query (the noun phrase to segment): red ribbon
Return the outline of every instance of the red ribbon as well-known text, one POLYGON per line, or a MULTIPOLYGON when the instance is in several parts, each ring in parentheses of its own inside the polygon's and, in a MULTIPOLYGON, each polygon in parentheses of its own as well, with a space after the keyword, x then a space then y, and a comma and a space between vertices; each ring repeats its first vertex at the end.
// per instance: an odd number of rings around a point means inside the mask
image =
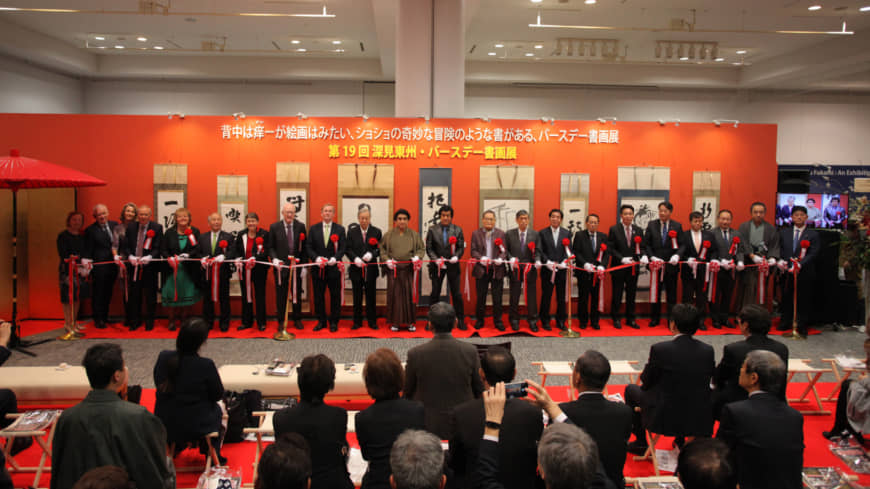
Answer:
POLYGON ((422 262, 418 260, 414 261, 412 260, 413 273, 412 290, 412 299, 414 304, 418 304, 417 283, 419 272, 422 266, 422 262))
POLYGON ((456 249, 457 237, 453 236, 448 237, 448 241, 451 246, 451 255, 456 255, 456 249))
POLYGON ((465 296, 466 300, 470 300, 470 281, 469 276, 470 270, 480 261, 472 258, 468 260, 465 271, 464 286, 465 292, 465 296))
POLYGON ((600 282, 599 291, 598 311, 602 313, 604 312, 604 291, 603 293, 604 286, 604 282, 607 274, 605 270, 597 271, 593 279, 593 286, 594 288, 596 278, 600 282))
POLYGON ((178 300, 177 283, 177 277, 179 261, 179 257, 177 255, 167 258, 167 262, 173 271, 174 296, 174 300, 176 301, 178 300))
POLYGON ((657 303, 659 300, 659 296, 658 292, 660 271, 662 267, 663 263, 657 260, 654 260, 649 263, 648 267, 651 273, 650 284, 650 303, 657 303))
POLYGON ((337 261, 337 265, 340 271, 341 277, 341 306, 345 306, 346 299, 345 298, 345 279, 346 267, 344 261, 337 261))
POLYGON ((670 230, 668 233, 668 237, 671 239, 672 249, 675 249, 674 250, 678 248, 677 233, 675 230, 670 230))
POLYGON ((527 287, 527 277, 533 265, 532 263, 526 263, 523 268, 523 278, 522 285, 524 300, 528 308, 527 287))
POLYGON ((197 240, 195 235, 193 234, 192 229, 188 228, 187 228, 184 233, 188 238, 190 241, 191 246, 196 246, 197 244, 197 240))
POLYGON ((737 250, 737 248, 740 242, 740 238, 738 236, 734 236, 736 237, 733 237, 731 245, 729 249, 729 255, 735 255, 737 250))
POLYGON ((607 249, 607 245, 605 243, 601 243, 600 246, 599 252, 597 258, 597 262, 600 263, 602 262, 604 253, 607 249))
POLYGON ((501 238, 497 238, 494 240, 494 244, 499 247, 500 253, 502 254, 506 253, 504 245, 503 247, 503 241, 501 238))
POLYGON ((143 248, 150 251, 152 243, 152 240, 155 235, 155 231, 153 230, 148 230, 146 233, 146 238, 143 245, 143 248))
MULTIPOLYGON (((294 277, 290 278, 288 275, 288 279, 290 279, 291 283, 293 303, 298 303, 297 281, 294 277)), ((296 266, 297 261, 295 257, 291 255, 287 257, 289 258, 291 267, 294 267, 296 266)), ((300 234, 300 239, 304 239, 304 234, 300 234)), ((291 268, 291 275, 294 273, 291 268)))
POLYGON ((702 242, 702 248, 699 254, 699 259, 701 260, 705 260, 706 258, 707 252, 711 245, 711 241, 706 240, 702 242))
POLYGON ((758 289, 758 302, 763 305, 765 303, 765 299, 766 279, 769 272, 769 264, 767 260, 763 260, 758 266, 758 281, 757 285, 758 289))
POLYGON ((71 306, 74 304, 75 294, 75 282, 76 264, 78 257, 77 255, 72 255, 64 260, 68 265, 69 285, 69 303, 71 306))
POLYGON ((800 242, 801 250, 800 256, 799 260, 803 260, 805 257, 809 247, 810 247, 810 241, 808 240, 803 240, 800 242))
POLYGON ((719 263, 713 260, 708 266, 707 275, 708 283, 704 285, 707 287, 708 285, 708 298, 709 302, 714 303, 716 299, 716 287, 718 280, 718 273, 720 269, 719 263))
POLYGON ((252 286, 252 271, 254 267, 254 263, 246 262, 244 268, 245 279, 246 289, 246 299, 248 303, 253 303, 252 286))
POLYGON ((640 248, 640 244, 642 240, 643 239, 639 236, 635 236, 633 239, 635 246, 635 252, 636 256, 641 254, 640 248))
POLYGON ((334 253, 338 254, 338 241, 339 239, 338 235, 334 234, 330 236, 330 241, 333 243, 334 247, 334 253))
POLYGON ((211 265, 212 297, 212 301, 214 302, 218 301, 219 289, 220 268, 221 264, 215 260, 211 260, 210 267, 211 265))
POLYGON ((261 254, 263 249, 263 238, 261 237, 256 237, 255 242, 257 246, 257 253, 255 254, 261 254))

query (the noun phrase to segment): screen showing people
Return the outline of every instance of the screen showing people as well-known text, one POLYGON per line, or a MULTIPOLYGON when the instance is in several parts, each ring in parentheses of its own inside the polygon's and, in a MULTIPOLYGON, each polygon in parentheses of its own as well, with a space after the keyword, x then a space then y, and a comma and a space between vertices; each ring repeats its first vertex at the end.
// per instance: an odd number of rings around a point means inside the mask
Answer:
POLYGON ((790 193, 779 193, 777 197, 776 216, 776 223, 780 228, 793 225, 791 214, 794 206, 802 206, 807 208, 807 226, 815 228, 836 229, 843 230, 847 220, 848 194, 833 194, 811 193, 804 194, 790 193))

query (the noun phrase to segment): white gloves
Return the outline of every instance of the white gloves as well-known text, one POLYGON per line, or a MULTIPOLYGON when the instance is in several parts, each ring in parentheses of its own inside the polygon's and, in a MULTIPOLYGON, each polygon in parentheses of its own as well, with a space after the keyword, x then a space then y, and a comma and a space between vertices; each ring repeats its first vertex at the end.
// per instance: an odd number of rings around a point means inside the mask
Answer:
POLYGON ((599 272, 603 272, 605 271, 605 267, 599 265, 596 269, 599 272))
POLYGON ((129 261, 131 265, 136 266, 139 264, 139 258, 135 256, 131 255, 128 257, 128 261, 129 261))
POLYGON ((511 267, 513 268, 518 266, 518 259, 515 257, 511 257, 508 262, 510 266, 511 267))
POLYGON ((322 266, 326 264, 327 260, 325 257, 319 256, 315 259, 315 261, 318 266, 322 266))
POLYGON ((214 260, 219 263, 223 263, 225 259, 226 258, 224 254, 220 254, 215 257, 214 260))
POLYGON ((568 259, 561 261, 557 266, 557 268, 562 269, 567 269, 568 267, 568 259))
POLYGON ((300 275, 302 280, 304 281, 306 278, 308 274, 308 267, 303 267, 301 270, 300 275))
POLYGON ((354 264, 358 267, 361 268, 364 266, 364 262, 363 261, 360 257, 356 257, 354 260, 354 264))
POLYGON ((491 263, 491 259, 489 257, 483 256, 485 257, 481 257, 480 260, 479 260, 482 265, 487 266, 491 263))
POLYGON ((420 258, 416 256, 412 256, 411 259, 413 265, 415 265, 419 264, 420 260, 420 258))
POLYGON ((555 271, 555 263, 551 260, 547 260, 546 264, 545 264, 548 269, 552 271, 555 271))
POLYGON ((540 260, 536 260, 534 264, 535 269, 538 270, 541 268, 542 264, 540 260))
POLYGON ((768 261, 769 266, 773 266, 777 265, 777 262, 775 258, 769 258, 768 261))
POLYGON ((202 257, 200 260, 202 267, 206 267, 208 263, 208 257, 202 257))
POLYGON ((330 257, 327 262, 328 265, 335 265, 337 262, 335 257, 330 257))
POLYGON ((387 267, 391 270, 395 270, 396 266, 396 263, 394 259, 389 259, 385 261, 387 267))
POLYGON ((494 261, 493 261, 496 266, 500 266, 503 265, 504 261, 502 258, 495 258, 494 261))
POLYGON ((362 260, 366 262, 370 262, 373 257, 372 253, 371 252, 367 252, 362 256, 362 260))
POLYGON ((745 265, 743 261, 738 261, 736 266, 736 270, 738 271, 742 271, 745 269, 745 265))
POLYGON ((726 270, 730 270, 735 267, 734 266, 733 261, 729 260, 719 260, 720 266, 726 270))
POLYGON ((81 277, 86 277, 89 273, 89 269, 88 267, 83 265, 79 265, 77 268, 78 272, 81 277))
POLYGON ((590 263, 585 263, 583 267, 586 271, 591 273, 595 271, 595 267, 590 263))
POLYGON ((189 253, 180 253, 182 254, 178 255, 179 258, 186 259, 190 258, 190 257, 189 253))
POLYGON ((787 270, 788 266, 788 262, 787 262, 784 260, 779 260, 776 265, 780 270, 784 272, 787 270))
POLYGON ((278 267, 281 263, 281 260, 277 258, 274 258, 272 261, 273 266, 274 266, 278 267))
POLYGON ((114 254, 113 259, 115 263, 120 265, 122 261, 120 256, 119 255, 115 255, 114 254))
POLYGON ((652 262, 664 262, 664 260, 658 257, 653 256, 651 259, 652 262))
POLYGON ((672 265, 678 265, 679 263, 679 255, 675 254, 670 257, 669 262, 672 265))
POLYGON ((621 261, 622 264, 630 264, 634 262, 632 258, 630 257, 623 257, 621 261))
POLYGON ((459 259, 458 256, 452 256, 449 260, 449 261, 451 264, 455 264, 458 263, 459 259))
POLYGON ((145 255, 139 259, 140 263, 144 265, 148 265, 152 260, 154 258, 150 255, 145 255))
POLYGON ((693 264, 697 262, 697 260, 693 257, 689 257, 687 260, 688 264, 692 265, 693 264))
POLYGON ((763 263, 764 260, 763 257, 762 257, 758 255, 753 255, 752 259, 755 264, 759 264, 763 263))
POLYGON ((649 260, 647 256, 645 255, 643 256, 641 256, 640 260, 639 260, 642 265, 647 265, 649 264, 649 260))
POLYGON ((435 261, 436 265, 438 269, 443 269, 445 266, 445 258, 441 257, 438 257, 435 261))

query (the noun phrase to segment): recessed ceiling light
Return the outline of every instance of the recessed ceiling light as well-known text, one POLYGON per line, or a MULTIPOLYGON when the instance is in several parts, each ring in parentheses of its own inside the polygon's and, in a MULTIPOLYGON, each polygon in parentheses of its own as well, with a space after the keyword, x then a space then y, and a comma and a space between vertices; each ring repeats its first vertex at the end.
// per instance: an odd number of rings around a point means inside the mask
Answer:
POLYGON ((343 42, 339 40, 333 40, 332 43, 334 45, 339 45, 343 42))
POLYGON ((95 39, 98 40, 102 41, 106 39, 105 38, 104 36, 95 36, 95 39))
POLYGON ((532 3, 540 3, 543 1, 541 0, 531 0, 532 3))
POLYGON ((498 43, 499 44, 495 44, 494 47, 499 48, 503 48, 504 46, 504 44, 498 43))
POLYGON ((736 54, 743 55, 743 54, 747 54, 748 51, 744 49, 741 49, 736 51, 736 54))
POLYGON ((291 44, 300 44, 300 41, 295 39, 293 40, 291 40, 291 44))
POLYGON ((124 46, 122 45, 115 45, 114 48, 117 49, 124 49, 124 46))
POLYGON ((346 50, 342 49, 335 49, 334 52, 338 53, 342 53, 346 50))
POLYGON ((531 57, 535 55, 532 53, 525 53, 526 58, 527 57, 531 57))
POLYGON ((585 4, 589 5, 597 3, 596 2, 596 0, 585 0, 585 4))
POLYGON ((744 64, 741 62, 732 62, 732 65, 738 66, 744 64))
POLYGON ((686 61, 690 58, 687 56, 683 56, 678 59, 682 61, 686 61))
POLYGON ((808 7, 808 10, 812 11, 816 11, 821 9, 823 7, 820 5, 813 5, 808 7))
POLYGON ((487 52, 488 56, 495 56, 498 54, 495 52, 487 52))
POLYGON ((165 48, 162 46, 154 46, 154 49, 157 50, 162 50, 165 48))
POLYGON ((859 11, 862 12, 866 12, 870 11, 870 5, 866 6, 864 6, 859 8, 859 11))
POLYGON ((141 37, 137 37, 137 40, 141 42, 146 42, 147 40, 147 38, 145 37, 139 36, 141 37))
POLYGON ((718 62, 723 62, 724 60, 724 58, 722 57, 719 57, 715 58, 715 61, 718 62))
POLYGON ((535 46, 534 44, 534 49, 542 49, 543 47, 543 45, 541 44, 536 44, 535 46))
POLYGON ((295 51, 300 52, 305 52, 308 51, 304 48, 299 48, 295 51))
POLYGON ((106 46, 97 46, 98 49, 106 49, 106 46))

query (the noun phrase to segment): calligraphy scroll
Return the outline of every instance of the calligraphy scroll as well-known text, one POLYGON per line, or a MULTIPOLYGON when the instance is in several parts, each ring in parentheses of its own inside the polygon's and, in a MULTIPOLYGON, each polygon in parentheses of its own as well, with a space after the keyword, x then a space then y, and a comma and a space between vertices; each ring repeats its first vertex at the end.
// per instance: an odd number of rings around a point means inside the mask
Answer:
POLYGON ((719 200, 721 184, 721 172, 716 172, 699 171, 693 173, 693 204, 692 209, 701 213, 704 217, 703 230, 710 230, 716 227, 717 216, 719 209, 719 200))

